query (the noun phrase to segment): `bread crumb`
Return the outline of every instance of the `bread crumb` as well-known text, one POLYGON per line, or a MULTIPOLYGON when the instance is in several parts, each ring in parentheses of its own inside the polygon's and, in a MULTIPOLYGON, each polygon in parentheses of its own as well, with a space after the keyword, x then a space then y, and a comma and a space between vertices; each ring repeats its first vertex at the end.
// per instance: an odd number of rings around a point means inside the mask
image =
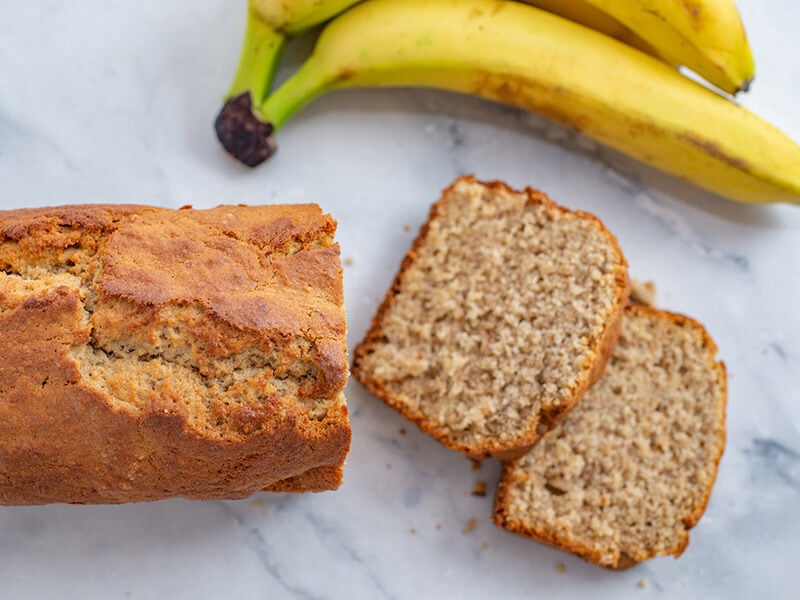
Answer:
POLYGON ((410 226, 406 224, 407 225, 403 225, 403 231, 407 233, 411 231, 411 227, 410 226))
POLYGON ((473 471, 477 471, 481 469, 482 465, 482 461, 474 459, 469 459, 471 462, 471 467, 473 471))
POLYGON ((348 256, 344 260, 344 265, 348 266, 352 265, 354 261, 353 258, 348 256))
POLYGON ((416 533, 416 528, 410 528, 409 530, 410 534, 415 535, 416 533))
POLYGON ((487 549, 489 545, 485 542, 483 542, 482 544, 481 542, 480 550, 482 551, 487 549))
POLYGON ((471 494, 473 496, 481 497, 485 497, 486 495, 487 486, 485 482, 477 481, 474 485, 471 494))
POLYGON ((646 588, 648 585, 648 580, 645 578, 641 578, 638 583, 638 587, 642 589, 646 588))
POLYGON ((435 528, 437 530, 441 530, 442 528, 442 524, 440 523, 436 523, 435 528))
POLYGON ((564 575, 562 574, 566 574, 566 566, 562 563, 557 563, 555 566, 555 571, 559 574, 564 575))
POLYGON ((253 499, 250 506, 256 509, 260 509, 264 506, 262 501, 258 499, 253 499))
POLYGON ((639 304, 651 307, 655 307, 656 295, 656 288, 653 281, 642 281, 631 278, 631 288, 630 301, 639 304))
POLYGON ((392 465, 388 463, 385 465, 387 470, 391 470, 392 469, 392 465))
POLYGON ((406 435, 407 432, 405 428, 400 428, 398 431, 399 434, 402 435, 406 435))
POLYGON ((477 519, 475 518, 470 518, 467 522, 465 527, 462 532, 464 534, 468 534, 472 532, 477 526, 477 519))

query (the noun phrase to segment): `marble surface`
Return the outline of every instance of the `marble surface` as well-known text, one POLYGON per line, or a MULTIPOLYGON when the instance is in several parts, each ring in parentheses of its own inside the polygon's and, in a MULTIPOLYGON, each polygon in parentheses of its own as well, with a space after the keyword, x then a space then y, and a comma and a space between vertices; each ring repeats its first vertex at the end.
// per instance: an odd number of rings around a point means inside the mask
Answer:
MULTIPOLYGON (((541 188, 563 204, 597 213, 618 236, 636 277, 656 280, 661 305, 696 317, 708 326, 729 369, 728 443, 708 509, 682 559, 660 558, 626 572, 613 573, 496 528, 489 520, 499 465, 490 461, 475 471, 466 459, 439 446, 351 381, 348 391, 354 435, 344 486, 336 493, 300 496, 263 494, 236 502, 171 501, 115 507, 0 507, 0 598, 490 598, 567 597, 796 598, 800 542, 800 321, 796 313, 800 291, 800 208, 742 206, 698 191, 536 117, 471 98, 420 90, 342 92, 328 96, 304 111, 280 133, 280 153, 264 167, 249 172, 228 159, 217 145, 210 125, 237 61, 245 0, 32 2, 5 0, 0 4, 0 176, 3 208, 78 202, 140 202, 167 206, 316 201, 337 218, 343 253, 351 348, 360 339, 401 258, 438 191, 463 172, 541 188), (476 480, 488 483, 488 497, 470 495, 476 480)), ((741 101, 800 141, 800 46, 797 41, 800 6, 789 0, 739 0, 759 67, 754 89, 741 101)), ((300 60, 310 41, 301 39, 289 52, 283 74, 300 60)))

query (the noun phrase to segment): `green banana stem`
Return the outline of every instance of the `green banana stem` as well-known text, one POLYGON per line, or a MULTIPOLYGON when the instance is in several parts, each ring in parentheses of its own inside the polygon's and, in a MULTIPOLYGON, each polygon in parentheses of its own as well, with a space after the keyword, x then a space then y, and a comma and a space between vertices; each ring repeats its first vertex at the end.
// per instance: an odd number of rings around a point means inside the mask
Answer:
POLYGON ((219 139, 230 155, 248 166, 254 167, 268 159, 277 150, 272 134, 278 129, 296 112, 307 103, 333 88, 334 83, 320 85, 320 76, 310 64, 306 63, 272 94, 268 95, 262 104, 252 101, 250 93, 244 92, 229 99, 218 116, 215 126, 219 139))
POLYGON ((272 83, 278 63, 286 42, 286 35, 275 30, 250 9, 248 15, 245 37, 238 67, 232 85, 225 98, 227 100, 246 92, 250 93, 253 101, 256 105, 260 105, 268 93, 272 83))
MULTIPOLYGON (((251 167, 261 163, 274 153, 275 145, 270 136, 274 129, 273 124, 260 119, 260 108, 269 93, 278 63, 287 39, 336 15, 357 4, 359 0, 296 0, 292 2, 272 0, 250 0, 245 40, 236 76, 214 125, 218 137, 224 148, 236 159, 251 167)), ((279 120, 281 124, 289 117, 290 113, 279 120)), ((293 110, 297 110, 303 102, 298 102, 293 110)))
POLYGON ((273 93, 267 97, 264 103, 254 111, 261 120, 272 125, 274 132, 279 129, 300 109, 315 98, 324 94, 333 88, 335 84, 325 82, 314 67, 312 62, 308 61, 273 93))
POLYGON ((272 126, 257 119, 252 110, 253 106, 259 107, 269 93, 279 60, 286 43, 286 35, 276 30, 259 16, 250 7, 248 14, 244 44, 236 74, 223 107, 216 118, 214 126, 219 140, 229 153, 248 166, 256 166, 265 160, 274 153, 275 147, 271 140, 272 126))

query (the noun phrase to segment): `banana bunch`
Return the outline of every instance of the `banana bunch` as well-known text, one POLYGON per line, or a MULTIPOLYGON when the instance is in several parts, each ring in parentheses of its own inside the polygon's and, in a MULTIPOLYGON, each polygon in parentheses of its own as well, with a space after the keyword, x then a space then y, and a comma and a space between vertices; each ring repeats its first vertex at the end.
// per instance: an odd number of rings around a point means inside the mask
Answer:
POLYGON ((227 102, 216 121, 217 134, 227 151, 250 167, 266 160, 275 150, 273 134, 298 110, 315 98, 336 88, 420 86, 468 93, 537 112, 650 165, 729 198, 750 203, 781 202, 800 203, 800 148, 783 133, 722 95, 683 76, 676 67, 687 66, 727 93, 745 90, 754 76, 754 64, 738 13, 730 0, 535 0, 368 0, 364 2, 251 0, 246 52, 227 102), (267 94, 276 60, 268 42, 318 22, 355 3, 325 26, 309 59, 282 86, 267 94))

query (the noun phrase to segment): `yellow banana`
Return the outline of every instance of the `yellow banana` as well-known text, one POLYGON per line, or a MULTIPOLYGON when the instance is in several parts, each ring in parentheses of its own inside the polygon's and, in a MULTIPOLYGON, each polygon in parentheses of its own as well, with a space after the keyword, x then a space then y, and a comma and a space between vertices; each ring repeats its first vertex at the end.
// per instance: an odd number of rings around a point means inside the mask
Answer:
POLYGON ((250 0, 249 8, 266 23, 275 30, 288 35, 296 35, 330 19, 357 3, 360 0, 250 0))
MULTIPOLYGON (((230 117, 221 120, 221 115, 239 110, 247 114, 252 104, 260 104, 270 89, 278 63, 288 37, 295 36, 325 21, 355 4, 360 0, 249 0, 245 37, 237 70, 230 88, 226 96, 226 103, 215 123, 216 133, 225 146, 233 142, 224 140, 230 135, 225 128, 226 123, 230 123, 230 117)), ((239 148, 241 159, 247 162, 245 149, 239 148)))
POLYGON ((256 102, 260 102, 269 90, 279 58, 282 53, 287 37, 295 36, 323 22, 355 4, 360 0, 249 0, 244 43, 234 81, 226 97, 230 98, 249 91, 256 102))
POLYGON ((591 4, 586 0, 523 0, 524 2, 545 10, 605 34, 665 61, 671 64, 675 64, 650 44, 617 19, 591 4))
POLYGON ((722 90, 732 94, 747 90, 754 76, 754 61, 740 16, 733 0, 529 0, 534 4, 582 22, 581 14, 591 16, 600 11, 627 27, 654 48, 659 55, 671 63, 687 67, 722 90))
POLYGON ((538 112, 653 166, 729 198, 747 202, 800 202, 800 147, 775 128, 744 109, 683 76, 665 64, 594 31, 532 7, 515 2, 496 0, 368 0, 335 19, 323 30, 310 59, 250 115, 239 114, 233 138, 263 161, 274 149, 272 134, 297 110, 317 96, 337 88, 364 86, 424 86, 466 92, 538 112))

